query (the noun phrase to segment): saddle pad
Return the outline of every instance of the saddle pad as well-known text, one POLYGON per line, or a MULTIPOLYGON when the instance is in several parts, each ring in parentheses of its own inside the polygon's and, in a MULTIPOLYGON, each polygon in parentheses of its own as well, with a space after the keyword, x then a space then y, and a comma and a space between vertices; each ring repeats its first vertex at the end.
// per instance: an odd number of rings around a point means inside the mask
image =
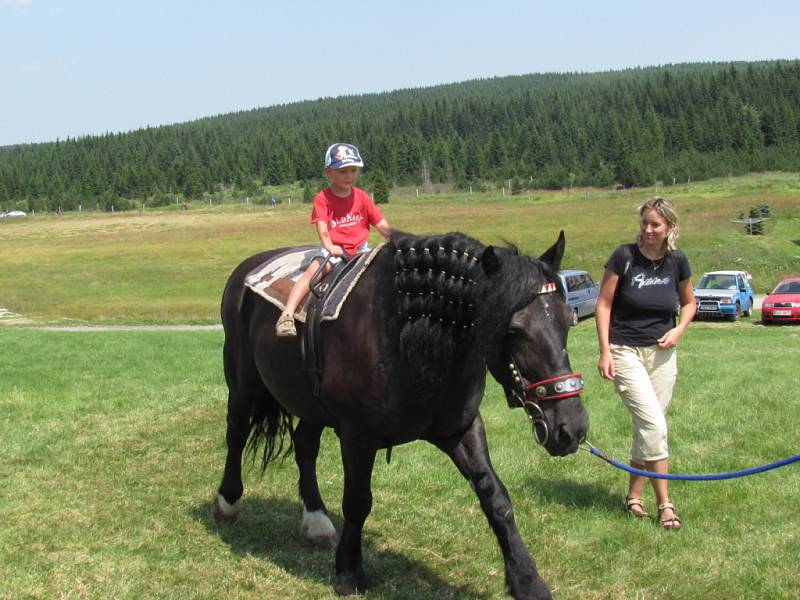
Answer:
MULTIPOLYGON (((290 249, 271 258, 249 273, 245 278, 245 286, 281 310, 285 308, 288 296, 294 284, 302 275, 316 254, 317 246, 305 246, 290 249)), ((342 305, 362 274, 377 254, 383 244, 352 258, 356 263, 338 280, 336 285, 327 297, 321 316, 321 320, 333 320, 337 318, 342 305)), ((310 292, 295 312, 295 320, 306 323, 306 307, 310 292)))

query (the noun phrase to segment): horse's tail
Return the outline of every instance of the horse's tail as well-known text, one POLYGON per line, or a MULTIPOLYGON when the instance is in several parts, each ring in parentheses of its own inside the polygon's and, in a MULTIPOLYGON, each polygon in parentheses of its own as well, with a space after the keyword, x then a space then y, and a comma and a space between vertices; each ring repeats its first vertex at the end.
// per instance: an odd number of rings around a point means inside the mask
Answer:
MULTIPOLYGON (((269 463, 275 459, 287 456, 293 449, 293 438, 294 426, 292 417, 277 401, 264 386, 246 395, 246 400, 238 400, 247 403, 236 410, 240 413, 249 414, 248 440, 245 449, 245 456, 250 455, 254 465, 263 440, 263 449, 260 459, 262 473, 266 469, 269 463), (285 442, 287 431, 289 435, 288 447, 285 442)), ((242 325, 252 307, 245 302, 246 289, 243 283, 244 275, 254 266, 246 262, 238 266, 229 279, 223 294, 221 309, 221 317, 225 333, 225 341, 223 350, 226 378, 230 389, 236 388, 241 376, 240 369, 236 366, 239 361, 252 361, 247 339, 247 328, 242 325)), ((249 364, 250 368, 255 372, 255 364, 249 364)), ((229 421, 231 418, 231 409, 229 404, 229 421)), ((245 423, 240 423, 241 428, 245 428, 245 423)))
POLYGON ((292 416, 267 392, 254 405, 250 420, 250 435, 245 454, 252 455, 253 465, 258 454, 259 447, 263 440, 263 448, 260 461, 260 467, 262 472, 266 469, 269 463, 278 458, 284 458, 292 452, 293 448, 294 423, 292 416), (288 444, 285 443, 288 434, 288 444))

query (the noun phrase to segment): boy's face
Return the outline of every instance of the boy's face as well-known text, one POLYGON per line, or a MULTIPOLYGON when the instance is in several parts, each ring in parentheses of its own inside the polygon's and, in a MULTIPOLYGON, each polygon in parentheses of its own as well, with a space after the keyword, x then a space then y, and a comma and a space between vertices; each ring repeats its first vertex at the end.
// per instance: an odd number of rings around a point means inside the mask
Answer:
POLYGON ((359 175, 359 168, 355 166, 347 166, 340 169, 325 168, 325 172, 331 182, 333 190, 347 195, 355 184, 359 175))

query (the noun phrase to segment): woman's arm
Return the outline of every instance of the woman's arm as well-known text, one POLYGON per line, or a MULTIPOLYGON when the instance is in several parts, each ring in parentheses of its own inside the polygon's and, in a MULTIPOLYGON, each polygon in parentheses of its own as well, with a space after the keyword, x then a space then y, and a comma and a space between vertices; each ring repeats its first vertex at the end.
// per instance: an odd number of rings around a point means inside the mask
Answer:
POLYGON ((679 283, 678 287, 680 307, 681 306, 679 323, 658 340, 658 346, 665 349, 677 346, 679 342, 695 315, 696 311, 696 306, 691 279, 687 278, 679 283))
POLYGON ((614 366, 610 351, 610 317, 614 296, 620 276, 606 268, 601 281, 599 297, 595 309, 595 318, 600 356, 598 363, 598 368, 602 377, 611 380, 615 378, 614 366))

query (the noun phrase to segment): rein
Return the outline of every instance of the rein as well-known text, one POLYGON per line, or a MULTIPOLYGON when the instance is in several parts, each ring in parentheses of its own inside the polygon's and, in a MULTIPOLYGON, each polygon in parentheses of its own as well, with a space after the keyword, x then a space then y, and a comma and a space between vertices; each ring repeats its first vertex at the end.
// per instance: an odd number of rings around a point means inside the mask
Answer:
POLYGON ((763 472, 784 466, 795 462, 800 461, 800 453, 774 462, 744 470, 715 474, 662 474, 639 469, 624 464, 612 459, 585 440, 580 447, 594 456, 598 457, 617 468, 634 474, 655 479, 702 481, 732 479, 763 472))

